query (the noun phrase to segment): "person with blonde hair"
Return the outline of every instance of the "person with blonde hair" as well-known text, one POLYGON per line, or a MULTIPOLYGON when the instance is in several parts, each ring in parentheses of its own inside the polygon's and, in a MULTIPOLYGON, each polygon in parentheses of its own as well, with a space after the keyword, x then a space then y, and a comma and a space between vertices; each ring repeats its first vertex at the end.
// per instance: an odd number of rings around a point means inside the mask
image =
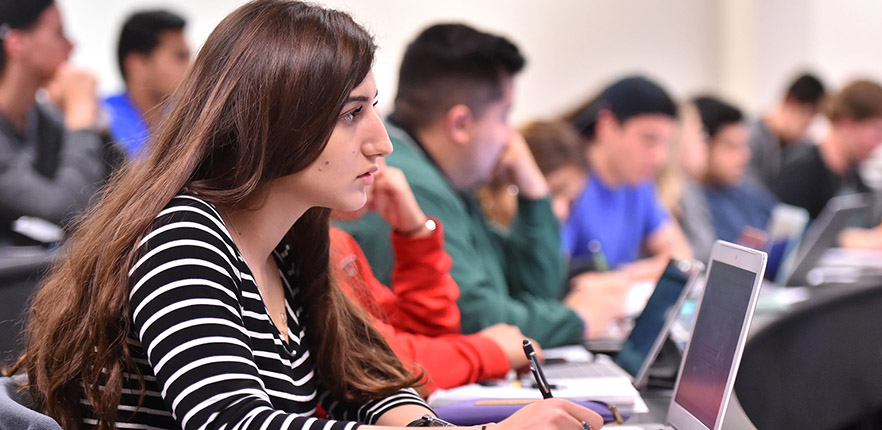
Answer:
POLYGON ((679 105, 679 126, 677 135, 670 146, 668 156, 664 165, 656 177, 656 184, 660 201, 678 222, 696 258, 700 261, 708 261, 711 249, 716 238, 712 222, 710 210, 700 182, 705 175, 708 163, 707 133, 698 111, 693 103, 687 102, 679 105))

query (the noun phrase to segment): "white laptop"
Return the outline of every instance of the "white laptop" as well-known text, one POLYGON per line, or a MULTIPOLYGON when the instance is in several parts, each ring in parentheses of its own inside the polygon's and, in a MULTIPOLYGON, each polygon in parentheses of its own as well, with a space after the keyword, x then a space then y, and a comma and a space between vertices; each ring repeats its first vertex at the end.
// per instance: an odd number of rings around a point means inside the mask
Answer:
POLYGON ((617 426, 620 430, 631 429, 718 430, 723 429, 723 420, 733 388, 746 338, 756 304, 768 256, 763 252, 717 240, 714 246, 708 266, 705 290, 699 305, 691 339, 686 349, 668 413, 666 425, 617 426))
POLYGON ((671 260, 659 280, 639 317, 635 321, 633 328, 614 360, 605 355, 596 354, 591 362, 554 363, 547 361, 543 368, 545 375, 551 384, 556 384, 557 380, 599 377, 627 377, 636 388, 642 388, 648 383, 649 371, 663 345, 683 303, 702 272, 703 263, 681 260, 671 260))

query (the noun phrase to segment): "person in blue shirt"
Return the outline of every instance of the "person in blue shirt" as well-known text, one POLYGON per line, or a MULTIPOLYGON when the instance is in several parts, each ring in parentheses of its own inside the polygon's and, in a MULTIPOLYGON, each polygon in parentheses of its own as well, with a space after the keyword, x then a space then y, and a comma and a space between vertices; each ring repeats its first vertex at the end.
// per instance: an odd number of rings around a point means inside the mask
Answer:
POLYGON ((119 68, 126 85, 125 92, 104 99, 104 108, 109 118, 111 135, 131 158, 141 151, 150 134, 151 130, 155 129, 165 112, 165 102, 181 80, 190 63, 191 52, 183 33, 186 22, 183 18, 169 11, 155 10, 134 13, 125 22, 122 29, 117 50, 119 68))
POLYGON ((702 96, 696 98, 693 102, 699 112, 703 124, 708 134, 708 162, 703 184, 717 238, 732 242, 737 242, 748 226, 760 230, 766 229, 771 212, 778 200, 760 184, 747 175, 751 156, 751 149, 748 142, 748 127, 745 123, 743 113, 737 108, 711 96, 702 96))
POLYGON ((668 147, 675 131, 677 114, 674 102, 659 85, 643 77, 634 76, 615 82, 589 103, 568 116, 587 142, 585 149, 591 169, 590 176, 581 195, 573 205, 569 217, 562 227, 563 246, 574 262, 603 255, 605 266, 614 269, 628 269, 636 278, 652 278, 660 274, 669 257, 692 258, 692 253, 681 230, 658 200, 653 178, 664 163, 668 147), (655 257, 634 265, 642 256, 655 257))

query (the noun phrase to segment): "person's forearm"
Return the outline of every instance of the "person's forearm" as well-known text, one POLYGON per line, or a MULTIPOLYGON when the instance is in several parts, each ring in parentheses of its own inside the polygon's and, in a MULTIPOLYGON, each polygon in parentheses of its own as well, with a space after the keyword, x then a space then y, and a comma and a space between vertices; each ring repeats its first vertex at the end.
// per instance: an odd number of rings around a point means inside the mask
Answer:
POLYGON ((620 271, 627 276, 630 281, 638 282, 643 281, 655 281, 659 279, 665 268, 670 258, 669 254, 662 254, 652 257, 643 259, 620 266, 620 271))
POLYGON ((653 256, 657 257, 674 258, 688 260, 693 258, 693 253, 682 231, 676 221, 669 219, 666 223, 653 232, 645 242, 647 251, 653 256))
POLYGON ((529 293, 538 297, 547 297, 558 298, 564 295, 566 262, 561 249, 558 221, 553 212, 548 199, 531 200, 519 198, 517 216, 511 226, 510 235, 499 236, 506 254, 506 260, 518 263, 509 268, 509 290, 512 294, 529 293))
POLYGON ((854 249, 882 249, 882 229, 877 227, 872 229, 852 228, 845 229, 839 236, 838 241, 840 247, 854 249))
MULTIPOLYGON (((403 405, 389 410, 377 419, 376 425, 369 425, 361 426, 360 429, 371 430, 384 430, 399 429, 404 427, 408 424, 420 418, 425 415, 435 416, 434 412, 426 408, 415 405, 403 405)), ((473 427, 456 427, 459 428, 475 428, 473 427)))
POLYGON ((460 333, 460 312, 456 302, 459 296, 459 288, 450 275, 451 260, 443 247, 443 231, 439 221, 435 230, 431 236, 420 238, 404 237, 396 234, 392 234, 392 242, 396 258, 392 278, 392 288, 397 296, 396 309, 387 311, 393 324, 400 329, 429 336, 460 333))
MULTIPOLYGON (((366 430, 399 430, 403 428, 407 428, 406 425, 407 424, 399 426, 390 426, 368 425, 364 425, 359 427, 359 429, 366 430)), ((446 427, 444 428, 455 429, 482 430, 488 430, 493 426, 490 424, 486 425, 480 426, 462 426, 446 427)), ((418 417, 413 420, 419 419, 418 417)))
MULTIPOLYGON (((399 430, 406 427, 406 425, 396 426, 388 426, 368 425, 364 425, 359 427, 359 429, 366 430, 399 430)), ((462 426, 446 427, 444 428, 455 429, 482 430, 488 430, 492 428, 492 423, 487 425, 479 426, 462 426)), ((418 417, 414 419, 418 419, 418 417)))

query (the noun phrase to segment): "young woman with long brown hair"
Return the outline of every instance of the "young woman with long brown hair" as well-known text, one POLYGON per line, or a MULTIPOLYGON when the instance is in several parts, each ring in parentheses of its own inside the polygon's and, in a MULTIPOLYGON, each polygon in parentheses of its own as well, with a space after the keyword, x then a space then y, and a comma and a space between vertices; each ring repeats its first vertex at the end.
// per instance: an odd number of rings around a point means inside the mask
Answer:
MULTIPOLYGON (((123 169, 65 246, 66 256, 51 272, 33 304, 25 363, 36 404, 66 428, 169 428, 352 429, 360 423, 402 427, 430 410, 411 388, 417 381, 394 355, 363 311, 349 302, 329 274, 329 209, 354 210, 365 203, 364 187, 372 182, 378 159, 393 150, 373 103, 377 93, 371 69, 375 47, 371 37, 346 14, 294 1, 260 0, 242 6, 221 22, 207 40, 187 77, 175 94, 167 119, 159 128, 147 157, 123 169), (319 402, 331 420, 313 417, 319 402)), ((497 429, 577 429, 584 421, 599 429, 599 416, 570 402, 556 401, 531 405, 497 425, 497 429)))

